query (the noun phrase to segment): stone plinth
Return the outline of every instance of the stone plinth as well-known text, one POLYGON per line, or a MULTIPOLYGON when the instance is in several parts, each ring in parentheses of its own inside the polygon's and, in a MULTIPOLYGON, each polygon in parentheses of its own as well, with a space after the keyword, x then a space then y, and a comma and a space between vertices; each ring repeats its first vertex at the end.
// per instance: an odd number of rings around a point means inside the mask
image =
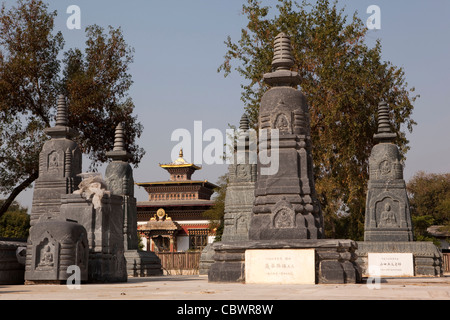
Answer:
POLYGON ((32 251, 27 254, 27 260, 25 276, 26 284, 55 283, 63 283, 73 274, 68 271, 69 266, 77 266, 80 270, 80 280, 85 282, 88 278, 88 246, 86 233, 86 229, 81 225, 73 221, 66 220, 59 218, 49 218, 43 217, 30 229, 30 233, 28 246, 32 251))
POLYGON ((124 253, 127 265, 127 272, 128 276, 139 277, 156 276, 163 275, 163 272, 160 258, 153 252, 149 251, 127 250, 124 253))
POLYGON ((106 194, 100 199, 100 206, 94 207, 91 199, 86 199, 83 194, 70 194, 61 197, 61 216, 67 219, 71 219, 77 221, 86 228, 89 251, 89 282, 127 282, 126 264, 124 253, 122 196, 110 195, 106 194))
POLYGON ((361 269, 363 275, 367 275, 368 261, 368 253, 413 253, 414 272, 414 276, 443 276, 442 259, 442 255, 438 248, 431 242, 396 241, 388 242, 371 242, 365 241, 363 242, 357 242, 358 246, 356 253, 358 256, 357 262, 361 269))
POLYGON ((246 282, 245 275, 245 254, 247 250, 269 250, 277 250, 282 249, 297 250, 312 249, 315 253, 315 283, 319 284, 334 283, 358 283, 361 279, 360 271, 356 261, 357 257, 355 251, 357 247, 356 242, 349 240, 317 239, 316 240, 306 239, 302 240, 243 241, 241 242, 219 242, 212 245, 215 251, 214 259, 215 261, 210 268, 208 278, 209 282, 246 282))
POLYGON ((214 256, 215 252, 213 248, 213 243, 210 243, 202 250, 199 263, 199 275, 208 275, 209 270, 211 266, 214 262, 214 256))
POLYGON ((17 250, 20 248, 26 248, 26 241, 14 241, 11 239, 0 239, 0 285, 15 284, 23 284, 24 282, 25 264, 20 262, 17 256, 17 250))

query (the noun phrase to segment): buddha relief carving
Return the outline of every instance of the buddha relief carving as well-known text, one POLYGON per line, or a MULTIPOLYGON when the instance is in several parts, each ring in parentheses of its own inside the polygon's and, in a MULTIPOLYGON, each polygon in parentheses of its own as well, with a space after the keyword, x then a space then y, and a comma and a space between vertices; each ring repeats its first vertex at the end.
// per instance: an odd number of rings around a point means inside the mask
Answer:
POLYGON ((386 203, 383 211, 380 216, 380 221, 381 219, 379 226, 382 227, 396 227, 398 226, 395 214, 391 209, 391 205, 388 203, 386 203))
POLYGON ((274 123, 274 129, 278 129, 279 130, 279 134, 287 134, 291 133, 291 130, 288 118, 283 113, 279 113, 281 114, 278 114, 274 123))
POLYGON ((278 201, 274 208, 273 213, 273 228, 295 228, 295 212, 291 204, 284 198, 278 201))
POLYGON ((48 156, 48 171, 53 171, 58 170, 59 164, 59 156, 57 152, 56 151, 52 151, 48 156))
POLYGON ((37 248, 36 253, 37 253, 36 260, 36 269, 42 271, 49 270, 53 268, 55 264, 55 245, 50 242, 48 238, 45 238, 40 244, 37 248))

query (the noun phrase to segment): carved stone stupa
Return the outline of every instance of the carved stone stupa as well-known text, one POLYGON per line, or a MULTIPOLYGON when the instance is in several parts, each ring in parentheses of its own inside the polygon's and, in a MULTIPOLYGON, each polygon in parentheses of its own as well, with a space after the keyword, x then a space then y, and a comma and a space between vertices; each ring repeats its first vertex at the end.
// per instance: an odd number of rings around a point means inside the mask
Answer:
POLYGON ((379 143, 374 146, 369 161, 369 179, 366 208, 364 241, 412 241, 413 237, 411 217, 405 182, 403 178, 403 167, 398 148, 393 142, 397 135, 391 131, 389 123, 389 111, 386 103, 380 102, 378 110, 378 133, 374 135, 374 139, 379 143))
POLYGON ((39 176, 35 183, 30 221, 31 226, 26 251, 25 284, 48 283, 58 283, 66 280, 70 275, 67 270, 69 266, 74 265, 79 267, 82 282, 87 280, 88 256, 87 231, 82 225, 73 220, 61 215, 61 197, 72 192, 77 189, 81 179, 78 175, 81 171, 82 159, 80 150, 77 144, 71 140, 78 133, 68 126, 68 115, 65 97, 60 95, 57 102, 56 126, 43 130, 52 138, 44 144, 39 157, 39 176))
POLYGON ((442 256, 439 250, 432 242, 422 241, 413 241, 413 228, 406 186, 403 176, 403 166, 398 148, 394 141, 397 135, 390 129, 388 105, 384 102, 380 102, 378 109, 378 130, 374 138, 377 143, 373 148, 369 160, 369 178, 366 202, 365 223, 364 241, 357 242, 358 246, 357 252, 358 260, 363 275, 369 275, 369 254, 374 253, 411 253, 413 257, 414 276, 442 276, 442 256))
POLYGON ((266 283, 270 281, 285 283, 298 283, 299 279, 293 279, 292 273, 287 268, 304 273, 313 274, 309 281, 316 283, 355 283, 360 281, 360 273, 355 256, 356 242, 348 239, 324 239, 323 220, 314 185, 308 105, 305 96, 296 88, 300 81, 298 74, 290 69, 295 63, 291 50, 290 38, 282 32, 275 39, 274 56, 272 64, 273 72, 264 75, 264 81, 272 87, 261 98, 259 121, 259 150, 255 191, 255 199, 249 223, 249 240, 217 242, 213 244, 214 254, 214 262, 209 269, 208 280, 212 282, 253 282, 252 276, 258 273, 257 283, 266 283), (312 254, 313 258, 308 265, 296 259, 297 254, 312 254), (297 266, 277 262, 297 260, 297 266), (274 163, 262 158, 266 154, 274 163), (261 267, 260 271, 254 272, 257 267, 261 267), (256 257, 257 262, 251 257, 256 257))
MULTIPOLYGON (((296 88, 300 81, 299 75, 290 69, 294 64, 294 59, 291 52, 291 44, 289 38, 284 33, 280 33, 275 39, 274 48, 274 56, 272 64, 273 72, 264 75, 264 81, 272 86, 263 96, 261 100, 259 123, 260 129, 267 131, 267 143, 261 140, 265 138, 260 134, 260 146, 267 146, 271 153, 278 152, 279 161, 278 170, 273 174, 264 174, 263 170, 270 164, 262 164, 259 156, 258 173, 255 192, 255 200, 250 227, 249 237, 254 240, 273 239, 319 239, 323 237, 323 222, 320 205, 317 199, 314 185, 309 116, 307 101, 302 92, 296 88), (279 148, 273 146, 273 128, 278 130, 279 148)), ((262 147, 259 152, 266 152, 262 147)))
POLYGON ((59 215, 61 203, 61 194, 71 194, 77 188, 82 179, 78 176, 82 169, 82 154, 77 144, 71 139, 78 135, 78 132, 68 126, 68 119, 66 102, 64 95, 58 96, 56 122, 54 127, 44 129, 45 133, 52 138, 45 143, 39 157, 39 176, 35 183, 30 221, 32 227, 43 214, 54 215, 59 215))

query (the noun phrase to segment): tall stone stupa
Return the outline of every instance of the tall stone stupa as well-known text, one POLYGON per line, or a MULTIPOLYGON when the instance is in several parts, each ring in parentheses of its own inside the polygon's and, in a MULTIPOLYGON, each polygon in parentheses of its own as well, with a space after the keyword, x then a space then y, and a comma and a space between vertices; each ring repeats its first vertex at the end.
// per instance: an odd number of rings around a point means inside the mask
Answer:
POLYGON ((310 283, 355 283, 360 281, 360 274, 355 255, 356 242, 348 239, 324 239, 323 219, 314 184, 312 150, 308 106, 305 95, 296 87, 300 84, 300 78, 297 72, 291 70, 295 63, 291 49, 290 39, 286 34, 280 33, 274 39, 274 57, 272 63, 272 72, 264 75, 264 81, 271 87, 263 96, 261 100, 259 119, 259 149, 255 190, 255 199, 250 217, 249 230, 249 240, 237 241, 225 241, 214 243, 214 262, 209 269, 208 278, 210 282, 281 283, 289 284, 310 283))

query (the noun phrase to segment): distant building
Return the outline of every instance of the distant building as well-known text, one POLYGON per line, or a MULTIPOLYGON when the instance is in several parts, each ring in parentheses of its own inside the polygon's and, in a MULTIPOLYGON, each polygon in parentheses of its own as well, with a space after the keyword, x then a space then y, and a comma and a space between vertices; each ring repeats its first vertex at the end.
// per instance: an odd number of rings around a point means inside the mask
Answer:
POLYGON ((171 164, 160 164, 160 167, 168 171, 171 178, 167 181, 139 183, 137 185, 143 187, 148 193, 148 201, 137 202, 137 211, 138 230, 143 240, 144 250, 159 252, 178 252, 190 250, 202 250, 208 243, 213 241, 215 234, 209 227, 209 221, 203 216, 203 212, 209 209, 215 203, 211 198, 216 185, 205 180, 191 180, 192 173, 201 168, 184 160, 182 150, 180 150, 179 158, 171 164))

